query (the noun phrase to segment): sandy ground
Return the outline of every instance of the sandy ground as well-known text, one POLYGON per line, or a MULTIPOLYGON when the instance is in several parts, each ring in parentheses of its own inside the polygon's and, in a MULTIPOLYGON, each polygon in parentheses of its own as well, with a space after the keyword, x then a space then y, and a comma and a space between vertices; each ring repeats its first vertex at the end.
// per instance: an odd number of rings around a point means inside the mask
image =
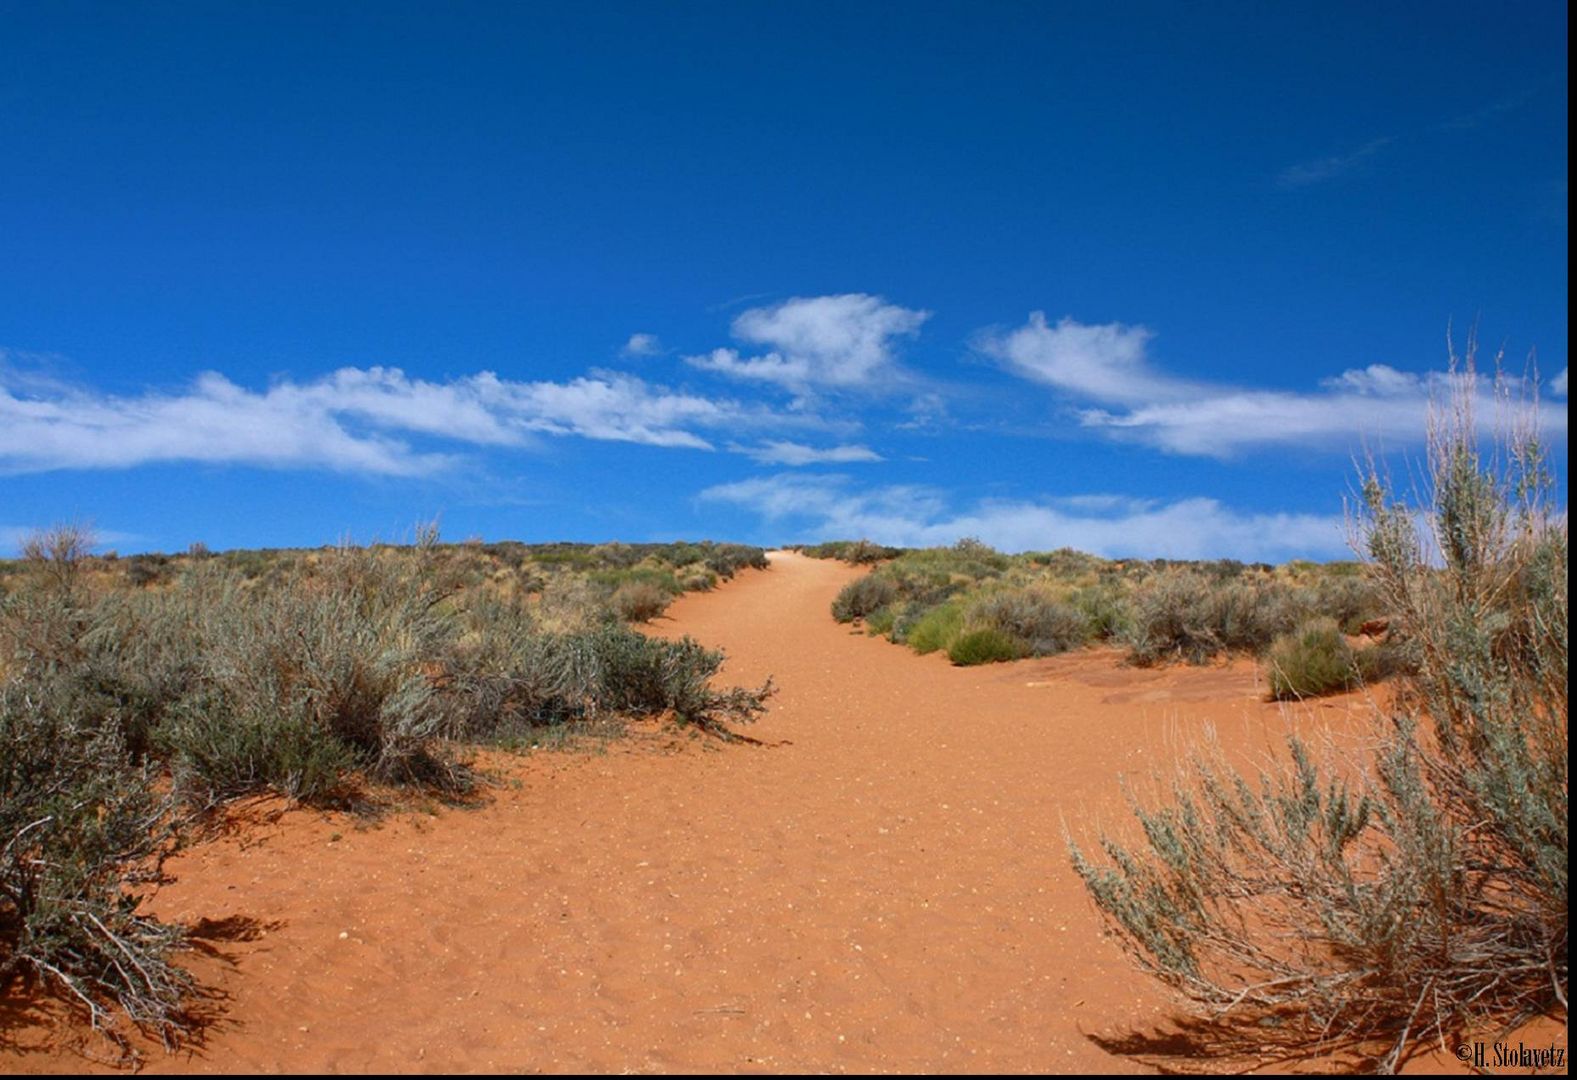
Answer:
MULTIPOLYGON (((1292 721, 1307 727, 1350 712, 1350 698, 1291 714, 1264 703, 1253 665, 1138 672, 1102 652, 964 670, 832 623, 828 602, 858 570, 781 553, 767 572, 748 572, 715 593, 682 597, 657 629, 728 649, 727 679, 754 684, 771 673, 782 690, 752 734, 770 745, 752 746, 649 730, 599 751, 499 758, 511 778, 482 809, 400 814, 369 828, 337 815, 257 807, 247 828, 184 852, 152 906, 163 917, 199 925, 193 971, 218 993, 219 1018, 200 1045, 174 1055, 148 1054, 149 1071, 1139 1071, 1144 1065, 1102 1043, 1164 1025, 1171 1006, 1106 937, 1068 862, 1063 831, 1127 824, 1117 776, 1163 770, 1210 723, 1237 752, 1274 750, 1292 721)), ((0 1019, 0 1069, 58 1072, 94 1066, 66 1044, 50 1006, 27 1002, 0 1019)))

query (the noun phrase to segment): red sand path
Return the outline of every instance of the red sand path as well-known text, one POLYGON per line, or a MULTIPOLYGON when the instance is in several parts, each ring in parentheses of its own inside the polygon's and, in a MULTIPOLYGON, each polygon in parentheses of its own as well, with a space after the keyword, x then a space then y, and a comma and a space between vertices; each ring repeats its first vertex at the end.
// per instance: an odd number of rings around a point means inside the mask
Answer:
MULTIPOLYGON (((1203 719, 1236 748, 1274 748, 1286 727, 1279 709, 1263 704, 1252 666, 1144 671, 1119 667, 1109 652, 964 670, 833 624, 828 602, 858 570, 782 553, 767 572, 748 572, 717 592, 681 598, 659 628, 728 649, 727 679, 753 683, 773 674, 782 690, 751 734, 776 745, 760 747, 657 734, 609 745, 608 752, 507 758, 508 784, 482 809, 401 815, 364 829, 344 817, 294 810, 182 854, 153 906, 162 917, 245 931, 210 935, 192 970, 225 995, 222 1018, 195 1051, 149 1054, 150 1071, 627 1071, 938 1070, 1137 1071, 1139 1063, 1106 1052, 1088 1036, 1152 1028, 1169 1014, 1168 1001, 1106 939, 1065 854, 1064 820, 1084 834, 1098 821, 1127 822, 1116 777, 1164 767, 1203 719)), ((0 1068, 68 1071, 84 1064, 49 1037, 47 1010, 12 1028, 0 1068)))

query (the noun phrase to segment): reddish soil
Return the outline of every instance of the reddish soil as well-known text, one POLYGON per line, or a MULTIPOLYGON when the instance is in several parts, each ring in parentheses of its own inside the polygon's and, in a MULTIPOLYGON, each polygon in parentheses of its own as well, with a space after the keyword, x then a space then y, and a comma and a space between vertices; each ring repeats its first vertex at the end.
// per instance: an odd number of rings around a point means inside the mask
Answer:
MULTIPOLYGON (((164 918, 202 924, 191 969, 218 994, 219 1017, 198 1047, 146 1056, 149 1071, 1142 1071, 1140 1061, 1104 1050, 1099 1039, 1156 1031, 1172 1013, 1170 1002, 1123 959, 1070 868, 1063 834, 1127 823, 1118 773, 1143 776, 1166 767, 1211 724, 1235 753, 1276 751, 1290 723, 1350 722, 1356 699, 1337 699, 1294 713, 1266 704, 1253 665, 1150 671, 1121 667, 1109 651, 966 670, 833 624, 827 606, 855 569, 780 553, 770 571, 746 573, 718 592, 679 599, 657 632, 690 635, 729 651, 726 678, 752 684, 772 674, 782 689, 748 745, 650 729, 593 751, 489 759, 511 778, 481 809, 399 814, 367 828, 344 816, 260 805, 243 828, 181 854, 151 907, 164 918)), ((62 1072, 88 1066, 53 1006, 29 1004, 0 1017, 0 1069, 62 1072)))

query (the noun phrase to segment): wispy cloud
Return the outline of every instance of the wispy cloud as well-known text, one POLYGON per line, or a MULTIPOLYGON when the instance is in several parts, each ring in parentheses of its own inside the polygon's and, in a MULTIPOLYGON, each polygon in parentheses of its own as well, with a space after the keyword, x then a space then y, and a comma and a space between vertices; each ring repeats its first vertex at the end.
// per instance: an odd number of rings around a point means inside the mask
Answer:
POLYGON ((1278 174, 1277 181, 1281 187, 1291 189, 1302 188, 1338 178, 1359 169, 1395 142, 1395 137, 1386 136, 1374 139, 1349 152, 1295 164, 1284 169, 1278 174))
POLYGON ((1567 397, 1568 371, 1568 367, 1563 367, 1559 373, 1551 380, 1549 385, 1551 390, 1557 395, 1563 398, 1567 397))
POLYGON ((1530 102, 1544 86, 1554 80, 1546 78, 1540 85, 1528 88, 1518 93, 1446 120, 1436 126, 1435 130, 1444 131, 1455 131, 1476 129, 1500 116, 1511 112, 1530 102))
POLYGON ((1341 515, 1240 512, 1207 497, 1155 502, 1103 494, 1035 500, 982 500, 957 509, 943 491, 925 486, 856 487, 846 476, 780 474, 711 487, 700 493, 701 500, 735 505, 756 512, 766 523, 800 541, 864 537, 883 543, 915 546, 947 544, 971 535, 1007 551, 1042 550, 1066 546, 1112 557, 1220 558, 1275 561, 1296 557, 1336 557, 1348 552, 1341 515))
POLYGON ((791 299, 775 305, 748 309, 733 320, 733 338, 748 345, 767 347, 763 354, 749 356, 729 346, 685 358, 692 366, 739 380, 768 383, 801 395, 818 390, 865 390, 885 388, 901 380, 903 373, 896 360, 896 339, 915 335, 931 313, 904 308, 867 294, 844 294, 791 299))
POLYGON ((1546 77, 1537 84, 1517 93, 1410 133, 1376 137, 1347 152, 1294 164, 1282 170, 1276 177, 1278 185, 1286 189, 1300 189, 1331 181, 1359 171, 1381 154, 1399 144, 1415 140, 1431 133, 1454 133, 1478 128, 1529 103, 1543 89, 1556 81, 1553 77, 1546 77))
POLYGON ((770 465, 801 466, 816 464, 837 464, 879 462, 883 460, 882 456, 866 446, 849 444, 820 448, 784 440, 769 440, 757 446, 736 446, 731 448, 761 464, 770 465))
MULTIPOLYGON (((1297 445, 1351 448, 1361 439, 1407 444, 1423 439, 1430 404, 1451 394, 1452 380, 1466 377, 1445 372, 1409 373, 1381 364, 1349 370, 1324 381, 1318 391, 1298 392, 1242 388, 1176 378, 1156 367, 1146 354, 1152 331, 1122 324, 1086 325, 1066 317, 1051 327, 1037 311, 1024 326, 1010 332, 990 331, 976 341, 979 348, 1015 374, 1062 391, 1077 407, 1073 415, 1078 425, 1180 454, 1225 458, 1251 447, 1297 445)), ((1564 438, 1567 410, 1544 405, 1539 416, 1545 433, 1564 438)), ((1498 412, 1490 379, 1477 382, 1485 419, 1498 412)), ((1521 381, 1507 378, 1501 388, 1517 391, 1521 381)))
POLYGON ((0 369, 0 472, 20 473, 64 469, 122 468, 151 463, 182 461, 321 469, 395 476, 426 475, 452 465, 459 447, 520 447, 537 435, 572 436, 666 447, 712 449, 704 430, 774 425, 765 409, 670 390, 628 375, 596 373, 564 382, 503 380, 489 371, 441 383, 412 378, 396 368, 345 368, 311 382, 280 381, 261 391, 247 389, 216 373, 206 373, 181 392, 115 396, 84 388, 13 378, 0 369))

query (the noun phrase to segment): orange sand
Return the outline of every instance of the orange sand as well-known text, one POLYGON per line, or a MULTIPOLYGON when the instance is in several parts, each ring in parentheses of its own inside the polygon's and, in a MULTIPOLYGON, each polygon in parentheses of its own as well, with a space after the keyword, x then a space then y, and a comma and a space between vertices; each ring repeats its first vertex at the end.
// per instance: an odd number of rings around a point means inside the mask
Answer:
MULTIPOLYGON (((657 630, 727 648, 726 678, 751 684, 773 674, 782 690, 751 734, 772 745, 757 747, 647 729, 605 751, 489 759, 513 778, 481 809, 402 815, 365 829, 343 816, 260 806, 250 827, 182 853, 152 907, 164 919, 206 923, 191 969, 221 996, 222 1017, 195 1049, 147 1054, 149 1071, 1142 1071, 1140 1062, 1107 1052, 1090 1037, 1155 1030, 1173 1011, 1160 989, 1134 971, 1101 926, 1065 854, 1064 822, 1080 835, 1128 820, 1116 777, 1164 769, 1209 721, 1237 753, 1277 750, 1289 723, 1348 718, 1356 699, 1330 700, 1292 715, 1266 703, 1253 665, 1135 671, 1104 651, 980 668, 955 668, 832 623, 829 601, 859 570, 780 552, 767 572, 748 572, 718 591, 680 598, 657 630)), ((88 1068, 51 1004, 29 1004, 0 1019, 0 1067, 16 1072, 88 1068)))

